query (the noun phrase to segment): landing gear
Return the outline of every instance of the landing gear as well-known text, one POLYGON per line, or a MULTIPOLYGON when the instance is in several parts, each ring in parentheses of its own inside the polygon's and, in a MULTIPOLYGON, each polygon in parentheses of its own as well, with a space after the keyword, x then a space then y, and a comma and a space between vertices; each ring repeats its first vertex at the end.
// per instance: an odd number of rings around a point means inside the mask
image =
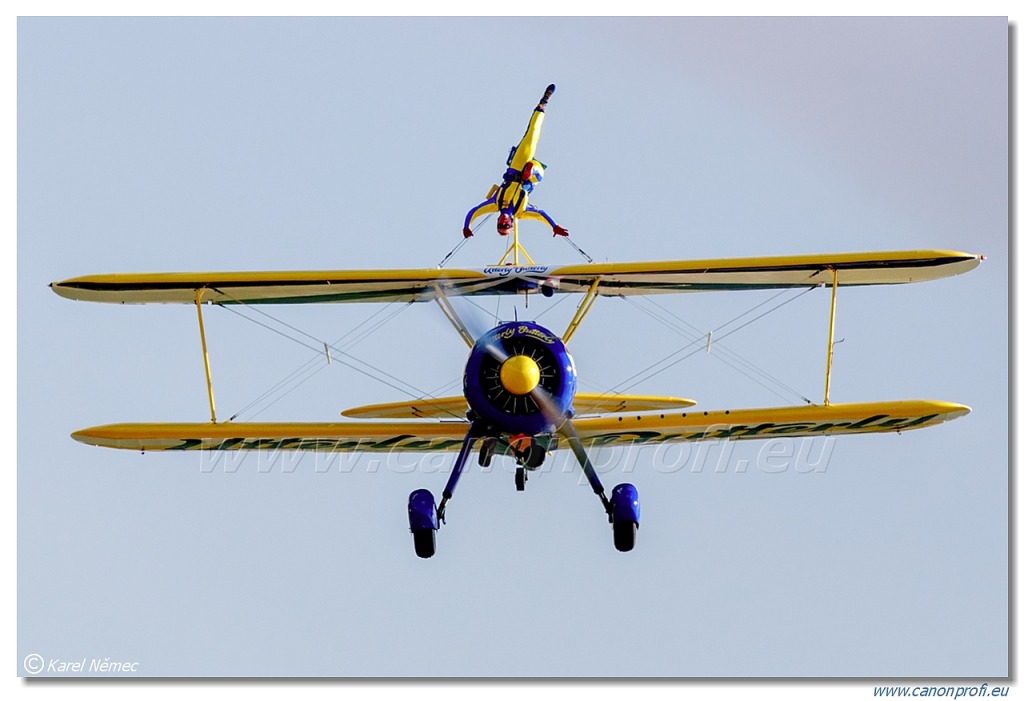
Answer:
POLYGON ((415 490, 410 494, 408 506, 408 515, 416 554, 422 558, 428 558, 433 556, 436 548, 435 539, 436 532, 439 527, 437 510, 432 493, 425 489, 415 490))
POLYGON ((607 498, 599 478, 571 422, 567 420, 559 430, 560 435, 565 438, 583 470, 594 492, 601 500, 613 529, 613 538, 616 549, 622 552, 631 551, 635 545, 636 533, 639 526, 639 499, 638 492, 632 484, 624 483, 616 486, 612 491, 611 501, 607 498))
POLYGON ((497 439, 493 437, 483 438, 478 457, 478 464, 482 467, 490 467, 497 443, 497 439))
POLYGON ((423 530, 413 531, 413 538, 416 555, 424 559, 432 557, 435 553, 436 549, 436 530, 423 530))
POLYGON ((543 464, 546 458, 546 448, 539 444, 535 438, 527 438, 515 441, 510 444, 518 466, 515 472, 516 491, 524 491, 526 482, 528 478, 527 470, 535 470, 543 464))
POLYGON ((542 466, 546 458, 546 448, 537 441, 536 437, 525 437, 514 440, 510 442, 510 448, 515 458, 518 465, 534 470, 542 466))
POLYGON ((482 435, 478 424, 472 423, 467 433, 443 493, 441 502, 436 507, 432 492, 423 488, 410 493, 408 509, 410 528, 413 535, 415 553, 422 558, 431 558, 436 552, 436 532, 444 521, 447 502, 452 498, 454 491, 474 444, 482 435))
POLYGON ((544 464, 547 452, 545 446, 539 443, 536 437, 520 437, 510 441, 509 446, 517 464, 515 475, 516 491, 525 491, 525 484, 528 479, 528 470, 535 470, 544 464))
POLYGON ((517 467, 515 473, 515 483, 517 491, 525 491, 525 484, 528 478, 527 476, 526 469, 522 467, 517 467))
POLYGON ((630 552, 635 546, 636 533, 638 527, 637 523, 617 522, 613 524, 613 536, 615 548, 621 552, 630 552))
MULTIPOLYGON (((438 505, 429 489, 419 489, 410 494, 408 506, 409 523, 417 556, 427 559, 436 553, 436 533, 445 521, 446 506, 451 499, 472 450, 478 440, 483 439, 480 454, 480 465, 488 466, 495 451, 496 440, 484 426, 475 421, 470 425, 438 505)), ((628 483, 619 484, 613 490, 609 499, 571 421, 565 421, 558 432, 567 442, 581 466, 595 494, 599 497, 612 528, 614 546, 618 551, 627 552, 634 549, 640 518, 639 496, 635 486, 628 483)), ((529 471, 543 464, 548 446, 542 446, 532 439, 527 443, 512 447, 518 464, 515 473, 516 491, 524 491, 529 471)))
POLYGON ((540 445, 535 441, 532 441, 530 445, 524 450, 522 458, 522 462, 528 469, 536 469, 543 465, 546 458, 546 451, 544 447, 540 445))
POLYGON ((625 483, 616 486, 612 491, 610 519, 612 523, 614 543, 617 550, 624 552, 630 551, 635 547, 636 534, 639 524, 639 498, 637 490, 632 484, 625 483))

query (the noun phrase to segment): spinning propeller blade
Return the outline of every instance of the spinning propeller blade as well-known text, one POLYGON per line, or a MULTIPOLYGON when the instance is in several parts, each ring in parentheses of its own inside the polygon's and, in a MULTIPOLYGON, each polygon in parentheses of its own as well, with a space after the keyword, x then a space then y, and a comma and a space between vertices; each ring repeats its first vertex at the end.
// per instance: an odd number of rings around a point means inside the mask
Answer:
MULTIPOLYGON (((548 392, 538 384, 530 393, 530 397, 534 400, 543 415, 552 428, 552 429, 560 431, 563 426, 572 426, 571 421, 568 415, 561 412, 548 392)), ((572 429, 574 434, 576 429, 572 429)))
POLYGON ((510 357, 496 338, 492 337, 483 341, 482 346, 488 353, 500 363, 506 362, 510 357))
MULTIPOLYGON (((568 416, 559 409, 551 395, 538 383, 527 393, 536 404, 541 413, 554 431, 568 421, 568 416)), ((485 337, 482 342, 478 340, 484 350, 500 363, 503 364, 510 360, 511 356, 506 352, 496 337, 485 337)))

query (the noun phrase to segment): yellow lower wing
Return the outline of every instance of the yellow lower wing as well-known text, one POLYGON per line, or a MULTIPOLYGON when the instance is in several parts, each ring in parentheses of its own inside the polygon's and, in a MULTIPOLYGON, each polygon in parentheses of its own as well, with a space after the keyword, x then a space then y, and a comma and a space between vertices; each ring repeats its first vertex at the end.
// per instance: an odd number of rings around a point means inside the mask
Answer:
POLYGON ((906 401, 817 405, 760 409, 746 409, 702 412, 698 411, 668 414, 626 415, 580 419, 574 423, 582 440, 593 445, 621 445, 727 439, 731 440, 895 432, 927 427, 964 416, 970 412, 970 408, 959 404, 937 401, 912 400, 906 401))
MULTIPOLYGON (((582 440, 589 446, 650 444, 706 440, 751 439, 890 432, 918 429, 955 419, 970 413, 969 407, 944 401, 904 401, 773 408, 621 415, 579 419, 574 422, 582 440)), ((73 432, 72 437, 81 442, 102 447, 136 450, 305 450, 340 452, 433 452, 458 450, 469 426, 466 422, 409 421, 399 422, 285 423, 189 423, 113 424, 73 432)))
POLYGON ((429 452, 456 450, 461 446, 469 424, 465 422, 420 422, 273 423, 154 423, 112 424, 85 429, 72 433, 72 438, 87 444, 111 448, 150 451, 175 450, 306 450, 340 452, 416 451, 429 452))
MULTIPOLYGON (((469 408, 464 396, 457 396, 359 406, 341 412, 344 417, 370 419, 449 418, 464 418, 469 408)), ((631 412, 670 411, 689 407, 696 404, 695 400, 671 397, 632 395, 617 395, 576 393, 573 404, 577 415, 600 414, 631 412)))

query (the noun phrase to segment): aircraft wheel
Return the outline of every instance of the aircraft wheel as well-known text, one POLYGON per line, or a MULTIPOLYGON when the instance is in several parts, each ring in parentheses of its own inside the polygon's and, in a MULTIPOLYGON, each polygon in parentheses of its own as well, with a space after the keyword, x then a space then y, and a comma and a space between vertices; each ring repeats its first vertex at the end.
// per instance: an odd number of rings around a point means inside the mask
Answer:
POLYGON ((613 524, 613 533, 615 548, 621 552, 630 552, 635 546, 636 536, 638 525, 634 522, 617 522, 613 524))
POLYGON ((639 495, 636 489, 632 484, 625 483, 616 486, 613 490, 611 500, 611 515, 613 526, 614 543, 617 550, 623 552, 631 551, 635 547, 636 533, 639 525, 640 515, 639 495))
POLYGON ((533 442, 527 449, 524 459, 524 463, 528 468, 533 469, 539 468, 544 463, 546 456, 546 451, 547 450, 533 442))
POLYGON ((494 453, 497 439, 490 437, 483 439, 479 453, 478 462, 481 467, 490 467, 494 453))
POLYGON ((435 554, 436 548, 436 531, 432 529, 422 529, 413 531, 414 548, 417 556, 421 558, 430 558, 435 554))
POLYGON ((517 491, 524 491, 527 478, 526 472, 525 468, 520 467, 516 469, 515 476, 515 483, 517 491))
POLYGON ((439 526, 435 501, 429 490, 421 489, 411 493, 409 499, 408 510, 410 529, 413 535, 414 545, 416 553, 420 558, 428 558, 433 556, 436 548, 435 535, 439 526))

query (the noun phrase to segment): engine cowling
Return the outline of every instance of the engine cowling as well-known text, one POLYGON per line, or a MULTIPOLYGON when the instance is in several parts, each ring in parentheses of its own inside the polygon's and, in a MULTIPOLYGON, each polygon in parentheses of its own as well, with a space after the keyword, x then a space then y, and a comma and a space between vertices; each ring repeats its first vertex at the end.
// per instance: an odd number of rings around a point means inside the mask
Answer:
POLYGON ((464 375, 464 394, 471 409, 484 421, 508 433, 534 435, 551 431, 555 428, 532 396, 537 387, 546 394, 560 417, 566 416, 571 409, 576 389, 576 374, 573 361, 561 339, 547 329, 533 322, 509 322, 490 330, 478 339, 471 351, 464 375))

